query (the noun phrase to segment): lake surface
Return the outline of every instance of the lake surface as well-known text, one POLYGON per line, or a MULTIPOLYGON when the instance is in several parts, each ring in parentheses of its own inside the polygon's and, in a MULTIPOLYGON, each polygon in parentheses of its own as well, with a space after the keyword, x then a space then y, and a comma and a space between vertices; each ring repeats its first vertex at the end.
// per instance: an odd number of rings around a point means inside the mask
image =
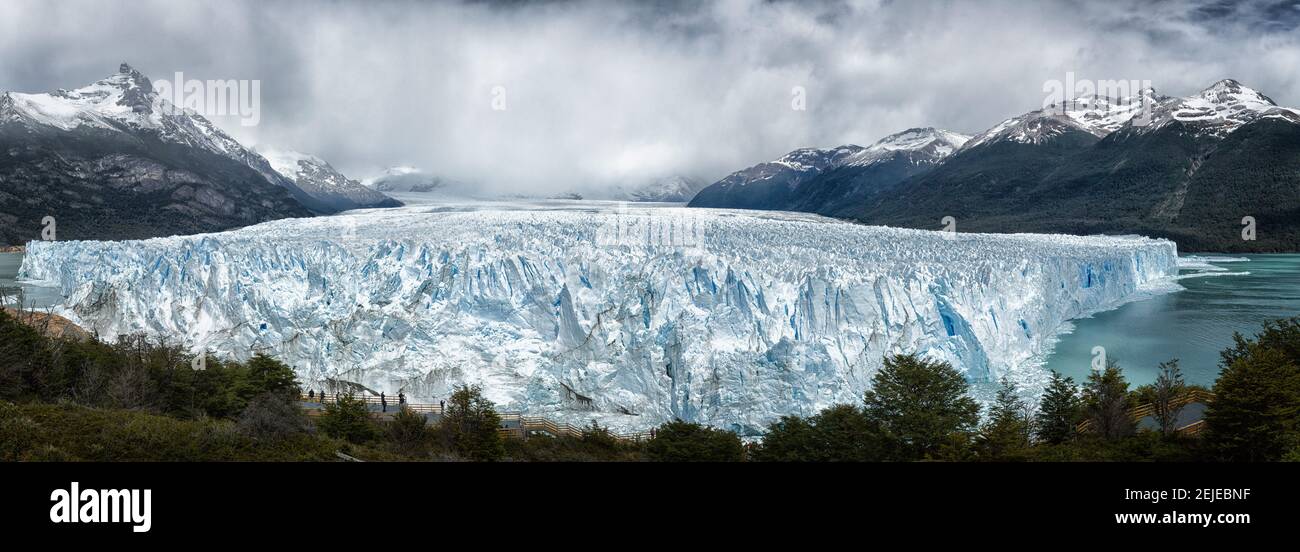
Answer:
MULTIPOLYGON (((1157 364, 1177 357, 1187 382, 1211 386, 1219 373, 1219 352, 1231 344, 1234 331, 1252 337, 1264 321, 1300 315, 1300 255, 1289 254, 1209 256, 1208 264, 1221 270, 1179 280, 1185 290, 1125 305, 1116 310, 1100 313, 1091 318, 1073 321, 1074 330, 1060 339, 1045 366, 1082 382, 1090 372, 1093 346, 1105 347, 1107 358, 1118 361, 1132 386, 1154 382, 1157 364), (1249 259, 1243 262, 1221 262, 1221 259, 1249 259)), ((1190 275, 1194 271, 1184 270, 1181 275, 1190 275)))
MULTIPOLYGON (((40 287, 17 283, 15 279, 21 266, 23 253, 0 253, 0 289, 22 288, 24 292, 24 304, 30 308, 42 308, 57 304, 62 301, 56 288, 40 287)), ((6 299, 13 300, 12 296, 6 299)))
MULTIPOLYGON (((1264 321, 1300 315, 1300 254, 1209 256, 1209 265, 1221 270, 1196 276, 1194 270, 1184 270, 1181 284, 1185 290, 1136 302, 1074 322, 1072 332, 1061 336, 1045 366, 1082 382, 1090 372, 1093 346, 1104 346, 1108 358, 1117 360, 1134 386, 1153 382, 1158 362, 1177 357, 1188 383, 1211 385, 1218 376, 1219 352, 1231 344, 1233 331, 1252 336, 1264 321), (1247 259, 1223 263, 1222 259, 1247 259)), ((0 257, 0 288, 23 286, 28 305, 38 307, 56 304, 61 300, 56 289, 17 284, 14 280, 21 264, 22 253, 2 253, 0 257)))

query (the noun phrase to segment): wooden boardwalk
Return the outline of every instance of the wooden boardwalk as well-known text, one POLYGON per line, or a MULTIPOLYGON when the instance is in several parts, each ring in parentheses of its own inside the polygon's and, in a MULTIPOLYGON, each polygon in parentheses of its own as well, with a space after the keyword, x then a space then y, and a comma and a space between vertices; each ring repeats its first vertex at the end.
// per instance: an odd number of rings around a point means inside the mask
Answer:
MULTIPOLYGON (((1203 417, 1206 408, 1215 398, 1214 393, 1194 389, 1174 401, 1174 406, 1183 407, 1175 421, 1175 432, 1186 435, 1194 435, 1203 431, 1205 423, 1203 417)), ((1136 407, 1130 412, 1134 421, 1140 429, 1159 431, 1159 423, 1156 417, 1155 405, 1147 403, 1136 407)), ((1081 432, 1091 431, 1091 420, 1085 420, 1076 427, 1081 432)))

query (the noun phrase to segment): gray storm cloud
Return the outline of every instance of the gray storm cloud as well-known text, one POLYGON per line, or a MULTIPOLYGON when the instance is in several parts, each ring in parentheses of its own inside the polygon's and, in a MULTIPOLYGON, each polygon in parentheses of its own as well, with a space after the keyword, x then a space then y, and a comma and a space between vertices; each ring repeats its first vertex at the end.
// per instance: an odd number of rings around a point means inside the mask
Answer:
POLYGON ((1213 2, 761 2, 745 0, 662 4, 598 2, 548 3, 48 1, 10 0, 0 16, 0 90, 40 91, 77 86, 104 77, 125 60, 154 78, 253 79, 261 80, 261 121, 257 127, 241 127, 236 119, 217 121, 243 142, 313 152, 357 179, 399 163, 506 191, 549 193, 583 190, 677 174, 708 181, 799 147, 865 144, 911 126, 937 126, 972 134, 1042 104, 1044 82, 1074 72, 1079 79, 1148 79, 1166 94, 1190 94, 1222 78, 1236 78, 1287 105, 1300 105, 1300 11, 1295 2, 1242 4, 1213 2), (806 111, 791 109, 793 87, 806 89, 806 111))

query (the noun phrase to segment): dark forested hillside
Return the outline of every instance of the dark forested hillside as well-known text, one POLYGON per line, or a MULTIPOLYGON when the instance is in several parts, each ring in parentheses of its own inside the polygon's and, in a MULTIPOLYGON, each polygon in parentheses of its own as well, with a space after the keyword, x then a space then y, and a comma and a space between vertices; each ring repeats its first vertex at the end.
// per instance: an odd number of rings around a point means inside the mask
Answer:
POLYGON ((1296 250, 1300 243, 1300 125, 1277 119, 1261 119, 1244 126, 1222 139, 1199 136, 1177 121, 1147 134, 1125 128, 1089 146, 1086 134, 1049 145, 1001 142, 962 151, 936 170, 903 183, 894 190, 856 208, 838 212, 867 223, 938 229, 943 216, 955 217, 958 231, 1008 232, 1144 234, 1174 239, 1183 251, 1259 252, 1296 250), (1255 218, 1255 240, 1243 239, 1243 217, 1255 218))

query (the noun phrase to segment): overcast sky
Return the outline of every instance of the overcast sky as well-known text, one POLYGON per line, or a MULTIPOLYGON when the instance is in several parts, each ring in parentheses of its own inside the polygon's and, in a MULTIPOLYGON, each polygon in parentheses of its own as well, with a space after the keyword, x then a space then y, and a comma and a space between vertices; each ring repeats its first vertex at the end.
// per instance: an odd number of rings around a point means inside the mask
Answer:
POLYGON ((260 79, 261 123, 252 128, 224 118, 221 125, 247 145, 269 145, 315 153, 356 179, 390 165, 411 164, 445 176, 527 192, 556 192, 676 174, 708 181, 799 147, 866 144, 908 127, 935 126, 972 134, 1042 105, 1044 82, 1074 72, 1079 79, 1148 79, 1165 94, 1189 95, 1223 78, 1233 77, 1286 105, 1300 107, 1300 2, 1236 2, 910 1, 651 3, 579 2, 442 2, 94 1, 5 0, 0 19, 0 90, 37 91, 76 87, 109 75, 125 60, 156 80, 180 71, 195 79, 260 79), (806 89, 807 110, 790 108, 794 86, 806 89), (495 86, 504 87, 505 111, 492 109, 495 86))

